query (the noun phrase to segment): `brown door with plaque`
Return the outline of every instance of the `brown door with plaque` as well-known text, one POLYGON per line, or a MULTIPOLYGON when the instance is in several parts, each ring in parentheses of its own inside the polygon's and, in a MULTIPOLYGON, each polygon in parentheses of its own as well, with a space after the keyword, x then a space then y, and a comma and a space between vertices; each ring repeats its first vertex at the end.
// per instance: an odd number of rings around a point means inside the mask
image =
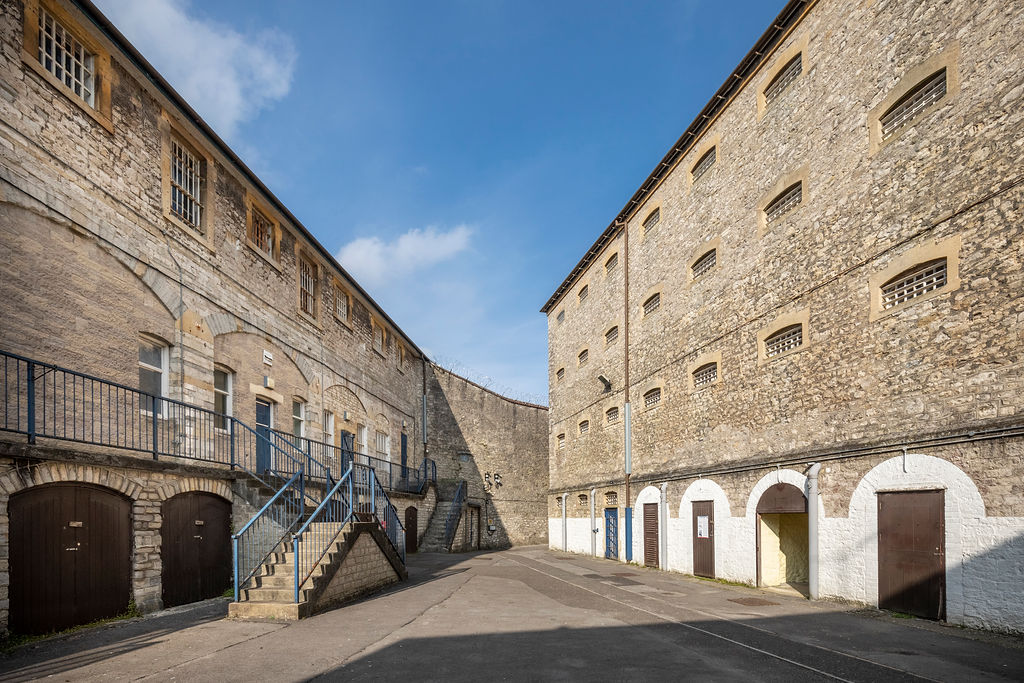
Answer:
POLYGON ((877 494, 878 516, 878 551, 879 607, 885 609, 932 619, 945 619, 944 491, 885 492, 877 494))
POLYGON ((658 567, 659 563, 658 550, 659 552, 658 503, 646 503, 643 510, 644 548, 644 562, 645 566, 658 567))
POLYGON ((694 567, 693 571, 695 575, 710 578, 715 578, 714 531, 714 501, 694 501, 692 505, 693 515, 693 549, 694 567))
POLYGON ((405 522, 404 522, 406 538, 406 553, 415 553, 418 548, 418 511, 416 507, 412 506, 405 509, 405 522))
POLYGON ((222 498, 208 493, 190 492, 176 495, 163 503, 163 522, 161 531, 162 593, 164 607, 180 605, 219 596, 229 587, 231 580, 232 554, 230 532, 231 504, 222 498))
POLYGON ((34 487, 13 495, 9 503, 10 533, 10 630, 20 634, 36 634, 59 630, 120 614, 126 611, 131 595, 131 502, 110 489, 87 485, 59 483, 34 487))

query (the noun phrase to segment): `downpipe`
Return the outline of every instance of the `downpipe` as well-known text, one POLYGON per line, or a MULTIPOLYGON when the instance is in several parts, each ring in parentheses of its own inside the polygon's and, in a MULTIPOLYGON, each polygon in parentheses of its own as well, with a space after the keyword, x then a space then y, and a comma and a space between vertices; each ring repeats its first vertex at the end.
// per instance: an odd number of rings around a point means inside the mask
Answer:
POLYGON ((819 599, 819 520, 818 499, 819 495, 818 476, 821 465, 813 462, 807 473, 808 491, 808 575, 809 591, 811 599, 819 599))
POLYGON ((667 548, 668 550, 668 538, 669 532, 668 525, 667 486, 667 482, 661 484, 660 491, 660 510, 661 514, 659 540, 659 550, 660 568, 667 571, 669 568, 667 548))
POLYGON ((561 509, 562 513, 562 550, 567 552, 567 499, 568 493, 563 493, 561 497, 562 501, 561 509))
POLYGON ((591 552, 592 556, 597 557, 597 537, 599 530, 596 525, 596 519, 595 515, 596 509, 596 503, 595 498, 597 489, 593 488, 590 491, 590 517, 591 539, 591 552))

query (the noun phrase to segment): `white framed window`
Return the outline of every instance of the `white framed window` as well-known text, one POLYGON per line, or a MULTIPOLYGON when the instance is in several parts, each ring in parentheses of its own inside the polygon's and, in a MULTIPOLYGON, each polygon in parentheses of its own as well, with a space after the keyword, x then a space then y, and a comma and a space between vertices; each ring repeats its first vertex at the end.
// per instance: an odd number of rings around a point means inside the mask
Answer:
POLYGON ((605 271, 606 275, 614 271, 617 266, 618 260, 618 253, 616 252, 611 255, 607 260, 605 264, 605 271))
POLYGON ((786 189, 764 208, 764 216, 765 224, 769 225, 780 219, 801 203, 802 195, 802 182, 798 182, 786 189))
POLYGON ((619 332, 619 328, 616 326, 614 326, 605 333, 605 337, 606 345, 609 345, 613 343, 617 340, 619 332))
POLYGON ((889 309, 946 286, 947 282, 947 258, 940 258, 916 266, 900 274, 883 284, 881 288, 881 299, 883 311, 889 309))
POLYGON ((882 141, 887 140, 913 121, 919 113, 946 95, 947 89, 946 69, 942 68, 917 85, 884 113, 880 118, 882 141))
POLYGON ((581 367, 587 363, 589 354, 587 349, 583 349, 578 356, 578 366, 581 367))
POLYGON ((375 434, 375 449, 377 458, 385 461, 390 462, 390 442, 389 435, 386 433, 378 430, 375 434))
POLYGON ((642 225, 645 234, 655 228, 660 223, 660 207, 653 210, 644 220, 642 225))
POLYGON ((703 364, 692 373, 694 388, 700 388, 708 385, 714 382, 718 379, 718 365, 714 362, 703 364))
POLYGON ((717 260, 717 249, 712 249, 697 259, 691 267, 692 279, 696 280, 710 271, 716 266, 717 260))
POLYGON ((766 106, 771 104, 775 100, 802 74, 802 53, 799 53, 785 65, 765 89, 764 94, 766 106))
POLYGON ((214 409, 217 414, 214 419, 216 428, 225 430, 229 428, 228 422, 233 410, 233 392, 234 374, 228 368, 214 365, 214 409))
POLYGON ((618 406, 613 406, 606 411, 606 421, 608 425, 618 423, 620 415, 618 406))
POLYGON ((366 425, 361 424, 356 424, 355 443, 356 452, 360 454, 367 455, 368 453, 367 434, 368 434, 366 425))
POLYGON ((204 161, 173 135, 170 141, 171 156, 170 161, 170 210, 173 215, 187 225, 197 230, 202 231, 204 203, 204 161))
POLYGON ((563 368, 559 368, 556 372, 556 378, 558 382, 560 382, 564 379, 565 373, 565 369, 563 368))
POLYGON ((566 440, 564 432, 557 435, 557 446, 559 450, 565 449, 566 440))
POLYGON ((766 338, 764 342, 765 353, 766 357, 770 358, 802 346, 804 342, 803 327, 802 322, 785 327, 766 338))
POLYGON ((38 33, 38 59, 43 68, 91 107, 95 107, 95 56, 73 35, 71 31, 55 18, 41 5, 38 9, 39 22, 38 33))
POLYGON ((660 293, 655 293, 646 300, 643 305, 644 314, 645 316, 649 315, 655 311, 660 307, 660 293))
POLYGON ((645 393, 643 397, 645 408, 651 408, 660 404, 661 398, 661 388, 654 388, 645 393))
POLYGON ((588 285, 584 285, 579 291, 578 296, 580 302, 582 303, 587 297, 589 293, 589 289, 588 285))
POLYGON ((301 311, 315 318, 317 315, 317 300, 318 286, 317 265, 305 255, 301 255, 299 259, 299 284, 300 306, 301 311))
POLYGON ((342 320, 348 320, 350 308, 349 296, 345 290, 338 286, 334 286, 334 315, 342 320))
POLYGON ((331 411, 325 409, 323 416, 323 422, 324 442, 332 446, 336 445, 335 426, 335 414, 331 411))
POLYGON ((589 420, 583 420, 578 424, 579 434, 581 435, 588 434, 590 426, 589 420))
POLYGON ((292 404, 292 434, 297 437, 305 437, 305 402, 300 399, 293 399, 292 404))
POLYGON ((712 146, 695 164, 691 171, 692 182, 696 181, 714 165, 717 159, 717 146, 712 146))
MULTIPOLYGON (((168 377, 169 347, 161 341, 147 336, 142 336, 139 340, 138 370, 139 374, 139 390, 147 394, 160 397, 166 397, 168 388, 168 377)), ((147 395, 141 399, 141 408, 144 412, 152 413, 154 400, 147 395)), ((165 402, 160 402, 159 415, 166 415, 167 409, 165 402)))

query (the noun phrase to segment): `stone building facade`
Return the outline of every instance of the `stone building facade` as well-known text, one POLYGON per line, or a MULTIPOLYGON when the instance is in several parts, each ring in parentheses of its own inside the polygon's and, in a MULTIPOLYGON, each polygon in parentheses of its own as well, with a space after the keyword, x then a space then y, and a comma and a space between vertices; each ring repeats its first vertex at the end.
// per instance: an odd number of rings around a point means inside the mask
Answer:
POLYGON ((542 309, 549 321, 550 437, 549 537, 551 546, 764 586, 786 585, 816 597, 846 599, 999 630, 1024 631, 1024 451, 1022 409, 1024 175, 1019 160, 1024 125, 1024 12, 1019 4, 961 0, 950 3, 816 1, 787 3, 778 18, 542 309), (627 370, 631 421, 631 489, 627 497, 624 467, 627 370), (895 577, 893 566, 914 549, 925 573, 895 577), (916 514, 933 535, 918 549, 904 534, 916 514), (623 507, 635 509, 628 550, 623 507))
MULTIPOLYGON (((439 384, 462 381, 433 366, 420 349, 314 237, 88 0, 1 0, 0 5, 0 335, 0 350, 236 417, 241 422, 340 446, 348 432, 357 451, 397 467, 420 468, 428 452, 441 463, 451 460, 443 429, 434 430, 423 422, 480 424, 471 441, 497 443, 503 436, 532 431, 509 471, 500 460, 508 451, 473 447, 489 469, 518 472, 522 488, 541 500, 546 481, 545 412, 489 394, 483 403, 460 405, 457 420, 433 403, 439 384)), ((131 599, 143 611, 161 606, 161 502, 179 492, 204 492, 230 502, 235 530, 255 511, 239 490, 237 473, 209 463, 40 438, 33 446, 22 435, 0 430, 0 523, 7 525, 7 500, 42 486, 87 484, 128 499, 131 510, 131 599)), ((493 506, 502 544, 545 537, 543 507, 514 509, 515 523, 500 520, 505 508, 493 506)), ((6 624, 11 552, 4 532, 0 546, 0 631, 6 624)), ((421 535, 438 498, 433 485, 425 494, 395 496, 400 508, 419 505, 421 535)), ((6 431, 17 417, 15 383, 5 374, 6 431)), ((441 468, 440 475, 468 477, 479 473, 441 468)), ((18 363, 7 354, 5 370, 18 363)), ((470 482, 478 496, 483 482, 470 482)))

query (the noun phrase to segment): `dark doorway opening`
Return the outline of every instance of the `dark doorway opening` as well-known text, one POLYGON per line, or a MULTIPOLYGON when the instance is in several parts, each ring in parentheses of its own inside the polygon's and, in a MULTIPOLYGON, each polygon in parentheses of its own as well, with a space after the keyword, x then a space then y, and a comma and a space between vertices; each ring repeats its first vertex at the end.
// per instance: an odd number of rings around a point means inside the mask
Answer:
POLYGON ((230 532, 231 503, 213 494, 198 492, 177 494, 162 504, 163 523, 161 528, 162 596, 164 607, 171 607, 220 596, 231 583, 232 556, 230 532))
POLYGON ((878 548, 879 608, 931 619, 944 619, 946 598, 945 564, 944 490, 878 493, 878 548))
POLYGON ((659 567, 659 561, 658 552, 659 546, 658 503, 645 503, 643 510, 644 552, 644 566, 659 567))
POLYGON ((416 507, 411 506, 406 508, 405 513, 405 519, 404 523, 406 536, 406 553, 415 553, 418 549, 418 511, 416 507))
POLYGON ((694 575, 709 578, 715 578, 714 527, 714 501, 696 501, 692 502, 693 528, 693 569, 694 575))
POLYGON ((757 504, 757 582, 759 586, 783 588, 808 596, 809 556, 807 500, 802 491, 792 484, 778 483, 766 490, 757 504))

